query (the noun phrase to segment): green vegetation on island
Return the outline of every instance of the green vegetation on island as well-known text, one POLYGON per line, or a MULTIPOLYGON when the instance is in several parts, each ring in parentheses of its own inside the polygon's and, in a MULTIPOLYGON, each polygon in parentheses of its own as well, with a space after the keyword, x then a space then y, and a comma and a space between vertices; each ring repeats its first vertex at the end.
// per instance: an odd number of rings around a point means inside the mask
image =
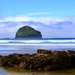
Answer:
POLYGON ((29 26, 24 26, 22 27, 18 30, 16 34, 16 38, 42 38, 41 32, 38 31, 29 26))

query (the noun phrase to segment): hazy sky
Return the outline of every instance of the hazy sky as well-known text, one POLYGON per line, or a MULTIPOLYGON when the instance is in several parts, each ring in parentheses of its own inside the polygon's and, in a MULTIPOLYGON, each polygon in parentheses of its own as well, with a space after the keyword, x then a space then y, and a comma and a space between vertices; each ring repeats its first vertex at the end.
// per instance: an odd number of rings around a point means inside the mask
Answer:
POLYGON ((44 38, 48 38, 63 37, 75 37, 75 0, 0 0, 0 38, 6 38, 4 37, 8 38, 6 37, 10 38, 14 38, 15 36, 16 31, 21 27, 27 25, 31 26, 37 30, 41 31, 42 34, 44 38))

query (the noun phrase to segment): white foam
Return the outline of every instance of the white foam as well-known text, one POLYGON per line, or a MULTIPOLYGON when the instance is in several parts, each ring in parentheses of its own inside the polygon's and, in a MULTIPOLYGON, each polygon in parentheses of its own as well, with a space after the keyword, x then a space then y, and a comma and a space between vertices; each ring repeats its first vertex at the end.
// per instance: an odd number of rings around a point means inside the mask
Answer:
POLYGON ((11 41, 9 40, 0 40, 0 43, 5 43, 11 41))
POLYGON ((0 46, 4 45, 13 46, 75 46, 75 44, 11 44, 7 43, 9 44, 0 44, 0 46))
POLYGON ((75 40, 49 40, 46 42, 75 42, 75 40))
MULTIPOLYGON (((22 42, 27 43, 50 43, 51 42, 56 43, 60 43, 71 42, 75 42, 75 40, 14 40, 16 41, 12 40, 11 42, 20 42, 24 43, 22 42)), ((9 42, 10 42, 10 41, 9 40, 9 42)))
POLYGON ((43 43, 75 43, 75 40, 0 40, 0 44, 3 43, 27 43, 30 44, 28 43, 33 44, 35 43, 36 44, 41 43, 45 44, 43 43))

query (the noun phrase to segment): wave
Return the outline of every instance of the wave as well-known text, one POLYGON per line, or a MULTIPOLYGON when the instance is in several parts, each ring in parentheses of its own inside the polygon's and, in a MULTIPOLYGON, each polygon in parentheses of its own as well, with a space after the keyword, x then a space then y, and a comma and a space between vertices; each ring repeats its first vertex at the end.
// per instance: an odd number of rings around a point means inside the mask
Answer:
POLYGON ((0 46, 6 45, 5 46, 7 45, 8 46, 75 46, 75 44, 11 44, 7 43, 9 44, 0 44, 0 46))
POLYGON ((7 43, 12 44, 75 44, 75 40, 0 40, 0 44, 9 44, 7 43))

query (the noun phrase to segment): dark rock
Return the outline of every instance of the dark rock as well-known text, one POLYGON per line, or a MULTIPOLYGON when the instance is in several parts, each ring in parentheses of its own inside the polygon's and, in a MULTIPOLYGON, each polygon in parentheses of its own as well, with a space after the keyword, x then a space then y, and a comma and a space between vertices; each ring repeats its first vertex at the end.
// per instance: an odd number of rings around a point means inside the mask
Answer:
POLYGON ((52 51, 51 50, 47 51, 49 50, 39 49, 37 51, 38 54, 51 54, 52 51))
POLYGON ((38 31, 34 29, 29 26, 26 26, 22 27, 18 30, 16 34, 16 38, 42 38, 41 32, 38 31))
POLYGON ((6 56, 0 56, 0 65, 6 67, 16 67, 26 69, 30 69, 45 70, 55 70, 64 69, 75 68, 75 51, 69 51, 71 50, 65 51, 51 51, 50 49, 50 51, 42 49, 38 49, 37 52, 38 53, 32 54, 17 54, 17 53, 6 56))
POLYGON ((0 67, 2 64, 2 56, 0 54, 0 67))
POLYGON ((53 51, 52 54, 52 69, 64 69, 72 67, 71 66, 70 62, 71 64, 71 62, 70 58, 65 51, 53 51))

